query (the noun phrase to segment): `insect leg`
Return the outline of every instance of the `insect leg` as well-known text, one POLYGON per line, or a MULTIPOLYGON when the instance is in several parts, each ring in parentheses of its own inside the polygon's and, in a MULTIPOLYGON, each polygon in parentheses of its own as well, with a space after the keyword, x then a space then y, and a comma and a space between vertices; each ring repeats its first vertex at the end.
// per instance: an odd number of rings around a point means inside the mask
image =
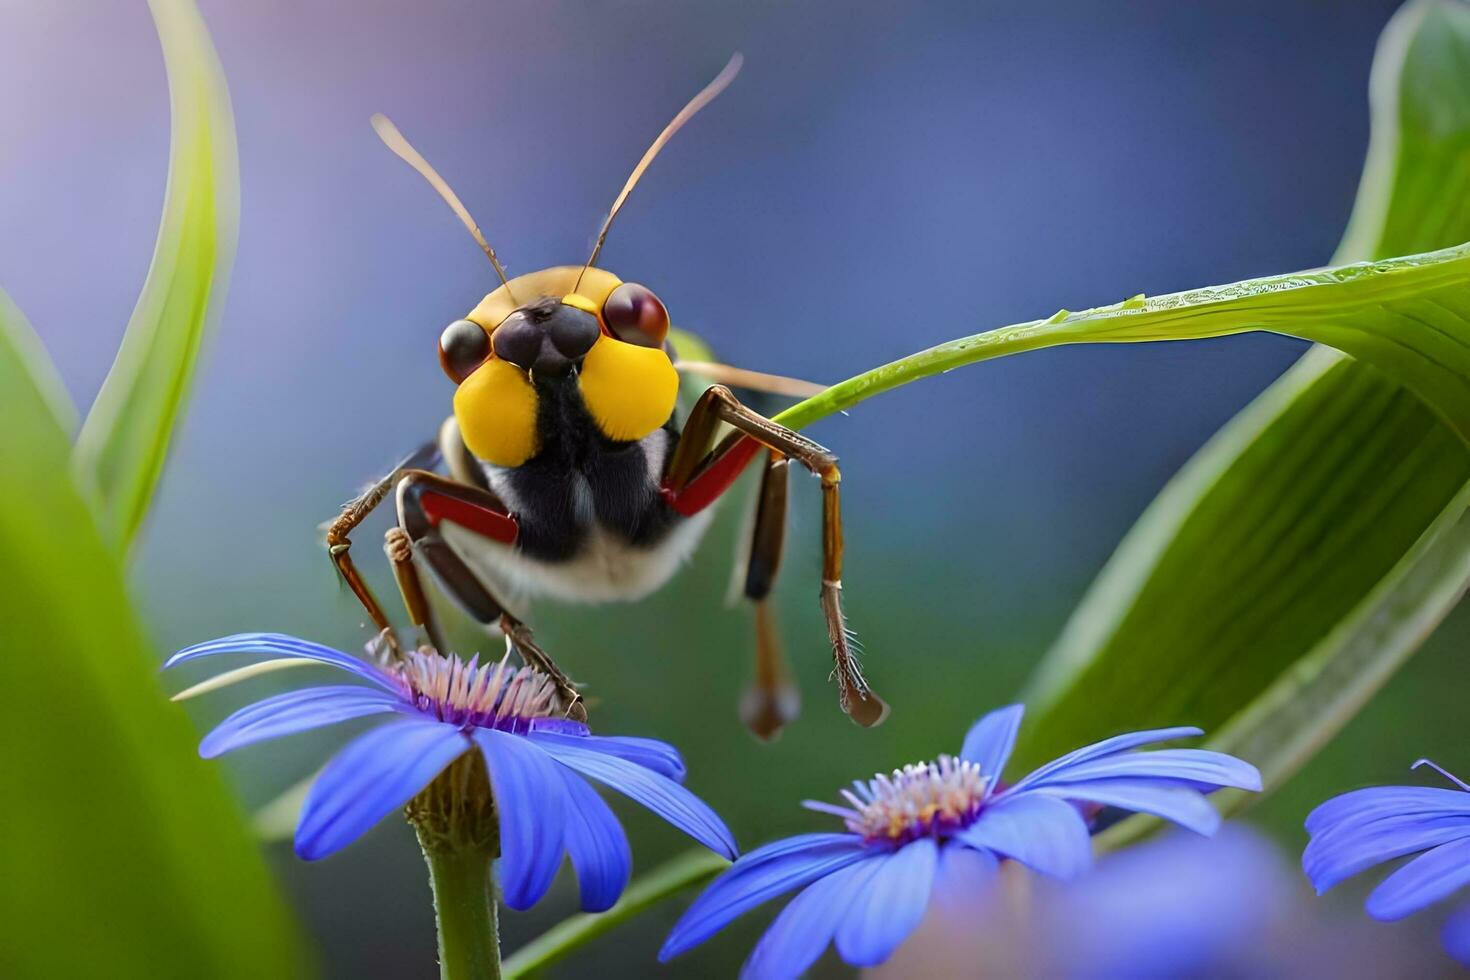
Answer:
POLYGON ((887 706, 869 687, 858 664, 840 604, 843 549, 839 488, 841 477, 835 456, 816 442, 747 408, 722 384, 709 387, 693 408, 664 479, 664 497, 677 512, 687 515, 698 512, 721 494, 762 446, 789 457, 820 477, 823 496, 823 576, 820 595, 834 657, 834 674, 839 687, 841 707, 858 723, 869 727, 886 718, 887 706), (710 452, 709 447, 721 422, 730 425, 735 431, 710 452))
POLYGON ((350 555, 350 534, 382 501, 407 471, 433 465, 439 454, 438 444, 431 442, 422 446, 403 460, 389 473, 344 505, 339 516, 327 526, 326 543, 334 566, 367 612, 395 655, 399 653, 398 641, 382 607, 357 569, 350 555))
POLYGON ((386 531, 384 549, 391 565, 406 609, 413 625, 423 630, 433 647, 442 652, 448 649, 438 622, 428 601, 418 569, 413 560, 413 541, 403 528, 395 526, 386 531))
POLYGON ((756 657, 754 679, 741 701, 741 716, 746 725, 757 737, 768 740, 777 736, 783 726, 795 718, 799 710, 799 693, 791 681, 781 648, 773 613, 768 598, 778 572, 783 551, 787 516, 789 460, 780 454, 769 453, 763 470, 744 583, 744 596, 753 603, 756 628, 756 657))
POLYGON ((427 471, 409 471, 399 483, 397 501, 400 524, 411 541, 415 553, 425 561, 447 593, 482 625, 498 627, 505 633, 525 661, 554 680, 572 718, 586 721, 586 709, 574 683, 534 641, 532 631, 506 608, 445 541, 438 527, 445 519, 508 546, 513 546, 519 529, 515 519, 492 491, 471 487, 427 471))

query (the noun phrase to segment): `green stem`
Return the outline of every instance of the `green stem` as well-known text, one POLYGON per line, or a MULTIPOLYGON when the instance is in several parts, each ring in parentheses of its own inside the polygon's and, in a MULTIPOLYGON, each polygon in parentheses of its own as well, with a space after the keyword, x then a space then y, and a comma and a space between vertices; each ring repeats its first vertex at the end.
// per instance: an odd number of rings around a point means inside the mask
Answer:
POLYGON ((420 842, 429 868, 436 915, 441 980, 500 980, 501 971, 496 901, 491 880, 492 853, 483 849, 460 849, 447 846, 443 841, 426 839, 421 833, 420 842))

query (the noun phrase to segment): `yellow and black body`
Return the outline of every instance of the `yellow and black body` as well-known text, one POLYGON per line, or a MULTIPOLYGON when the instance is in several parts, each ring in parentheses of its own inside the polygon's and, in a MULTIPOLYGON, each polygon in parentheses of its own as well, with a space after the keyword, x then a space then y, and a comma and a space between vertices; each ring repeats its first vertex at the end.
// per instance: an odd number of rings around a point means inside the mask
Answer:
MULTIPOLYGON (((542 596, 577 603, 639 599, 665 584, 684 564, 703 536, 715 503, 753 461, 761 460, 762 475, 743 589, 757 614, 755 679, 741 707, 746 722, 761 737, 772 737, 797 711, 797 699, 779 650, 767 599, 778 570, 784 540, 788 463, 793 460, 820 477, 823 497, 823 573, 820 593, 843 709, 865 726, 881 720, 887 708, 868 686, 857 664, 841 607, 842 542, 837 459, 819 445, 744 406, 723 383, 706 388, 679 424, 679 383, 666 308, 649 287, 623 280, 594 264, 608 228, 640 174, 673 131, 728 83, 739 63, 738 58, 676 117, 645 154, 611 210, 590 260, 510 278, 457 197, 387 120, 374 120, 386 142, 437 188, 491 258, 502 284, 439 335, 439 361, 456 387, 452 413, 436 437, 346 506, 326 535, 334 562, 394 651, 400 642, 350 557, 349 533, 390 493, 395 495, 399 523, 388 532, 387 550, 411 620, 443 649, 419 572, 427 569, 446 594, 481 623, 500 630, 527 661, 553 674, 577 713, 583 712, 575 687, 537 644, 523 618, 524 603, 542 596)), ((794 381, 732 370, 728 379, 788 391, 794 381)))

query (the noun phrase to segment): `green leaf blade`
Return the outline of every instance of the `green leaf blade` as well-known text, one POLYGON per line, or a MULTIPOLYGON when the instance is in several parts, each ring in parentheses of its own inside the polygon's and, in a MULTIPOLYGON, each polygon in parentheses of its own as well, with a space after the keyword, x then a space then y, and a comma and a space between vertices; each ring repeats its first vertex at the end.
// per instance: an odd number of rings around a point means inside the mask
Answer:
POLYGON ((796 428, 913 380, 987 360, 1052 347, 1086 343, 1129 343, 1207 339, 1257 331, 1271 332, 1325 344, 1357 358, 1419 394, 1465 440, 1470 443, 1470 243, 1435 251, 1366 263, 1270 276, 1110 305, 1063 316, 1011 325, 942 344, 840 383, 776 416, 776 420, 796 428))
POLYGON ((1466 40, 1470 35, 1470 6, 1458 0, 1412 0, 1395 16, 1381 37, 1370 83, 1370 100, 1374 123, 1363 177, 1349 224, 1334 261, 1343 262, 1416 252, 1460 240, 1470 221, 1470 130, 1466 130, 1465 107, 1470 104, 1470 63, 1466 59, 1466 40))
POLYGON ((0 323, 5 324, 7 353, 15 362, 15 370, 23 372, 44 403, 49 407, 52 418, 60 429, 69 433, 77 426, 77 412, 62 382, 53 362, 25 316, 4 291, 0 289, 0 323))
POLYGON ((84 423, 74 453, 79 482, 94 494, 104 528, 125 550, 144 521, 183 408, 205 336, 222 303, 237 236, 239 186, 234 127, 223 75, 202 19, 189 0, 150 0, 168 71, 172 121, 170 162, 163 217, 146 281, 129 322, 119 353, 84 423))
MULTIPOLYGON (((1227 428, 1182 471, 1135 526, 1034 676, 1026 697, 1037 718, 1024 737, 1018 764, 1036 763, 1120 728, 1186 723, 1219 733, 1357 612, 1436 522, 1470 477, 1470 459, 1461 443, 1405 390, 1352 362, 1321 353, 1299 367, 1227 428)), ((1247 756, 1271 769, 1269 758, 1247 756)))
POLYGON ((0 622, 4 624, 0 682, 12 695, 0 717, 0 743, 5 744, 5 832, 0 835, 0 904, 0 972, 7 976, 92 976, 104 960, 108 976, 288 977, 306 970, 298 935, 242 817, 216 770, 197 758, 195 734, 185 715, 160 692, 155 663, 127 597, 118 554, 103 539, 70 471, 70 441, 44 391, 28 370, 18 323, 0 306, 0 454, 7 476, 0 484, 0 622))

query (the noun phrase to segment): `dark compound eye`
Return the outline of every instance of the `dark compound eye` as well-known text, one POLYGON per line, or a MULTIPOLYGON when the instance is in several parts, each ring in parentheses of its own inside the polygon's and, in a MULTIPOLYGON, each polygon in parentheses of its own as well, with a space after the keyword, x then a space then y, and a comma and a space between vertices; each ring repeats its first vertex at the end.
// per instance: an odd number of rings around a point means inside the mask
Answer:
POLYGON ((453 322, 442 332, 439 343, 439 358, 444 371, 456 384, 463 382, 490 354, 490 337, 482 327, 471 321, 462 319, 453 322))
POLYGON ((653 292, 646 287, 635 283, 624 283, 613 290, 603 305, 603 320, 618 339, 630 343, 653 348, 662 348, 669 329, 669 318, 666 308, 653 292))
POLYGON ((496 329, 493 340, 496 356, 528 371, 532 367, 541 351, 545 332, 539 321, 534 319, 524 310, 518 310, 507 317, 496 329))

